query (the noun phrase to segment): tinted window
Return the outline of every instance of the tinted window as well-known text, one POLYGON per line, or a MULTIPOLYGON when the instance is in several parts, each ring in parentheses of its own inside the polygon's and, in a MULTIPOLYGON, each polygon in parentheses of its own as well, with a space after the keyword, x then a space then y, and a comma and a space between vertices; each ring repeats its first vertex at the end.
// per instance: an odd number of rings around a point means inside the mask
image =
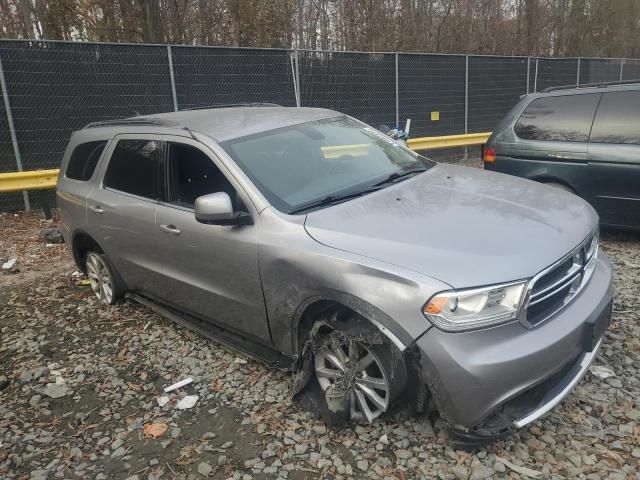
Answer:
POLYGON ((203 195, 223 191, 229 194, 233 201, 235 197, 235 192, 231 184, 206 154, 198 149, 187 145, 177 144, 170 144, 169 148, 168 181, 168 201, 173 204, 192 208, 197 198, 203 195))
POLYGON ((161 142, 154 140, 120 140, 114 150, 104 179, 104 186, 142 197, 153 199, 158 199, 159 167, 161 156, 161 142))
POLYGON ((600 98, 600 94, 581 94, 569 96, 553 96, 537 99, 527 106, 515 126, 515 132, 521 139, 552 141, 583 142, 587 141, 595 112, 600 98))
POLYGON ((626 144, 640 144, 640 91, 626 91, 624 92, 612 92, 604 94, 597 112, 590 138, 590 142, 626 144))
POLYGON ((105 141, 95 141, 82 144, 75 147, 70 158, 67 168, 66 173, 67 178, 86 181, 90 179, 94 171, 101 154, 107 142, 105 141))

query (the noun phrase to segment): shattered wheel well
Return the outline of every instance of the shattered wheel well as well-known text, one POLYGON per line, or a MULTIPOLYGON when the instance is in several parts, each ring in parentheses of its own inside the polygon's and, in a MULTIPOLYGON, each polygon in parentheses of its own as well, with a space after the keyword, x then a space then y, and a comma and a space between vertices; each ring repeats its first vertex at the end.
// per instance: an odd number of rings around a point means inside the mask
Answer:
MULTIPOLYGON (((298 326, 297 347, 298 350, 302 349, 304 345, 308 340, 312 332, 315 323, 320 320, 335 314, 337 320, 343 320, 356 313, 347 307, 337 302, 329 300, 319 300, 306 307, 302 315, 298 326)), ((325 329, 329 330, 329 327, 320 327, 320 329, 325 329)))

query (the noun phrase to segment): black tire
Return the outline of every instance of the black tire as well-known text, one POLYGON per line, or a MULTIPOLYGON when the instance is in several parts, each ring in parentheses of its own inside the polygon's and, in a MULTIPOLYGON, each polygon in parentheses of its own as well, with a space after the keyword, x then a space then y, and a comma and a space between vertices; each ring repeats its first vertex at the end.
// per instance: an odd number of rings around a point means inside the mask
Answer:
POLYGON ((93 292, 101 302, 109 305, 113 305, 123 296, 125 289, 123 284, 118 274, 105 254, 96 250, 92 250, 86 253, 84 260, 85 264, 85 270, 89 278, 91 287, 93 292))
POLYGON ((360 317, 354 315, 342 320, 335 320, 327 323, 313 341, 313 358, 311 364, 314 373, 310 387, 319 398, 320 414, 328 424, 336 426, 351 421, 359 423, 370 423, 387 412, 404 393, 407 382, 407 372, 402 353, 375 327, 360 317), (335 375, 341 369, 334 361, 330 361, 327 357, 339 358, 338 348, 342 349, 344 369, 340 378, 329 378, 328 375, 335 375))

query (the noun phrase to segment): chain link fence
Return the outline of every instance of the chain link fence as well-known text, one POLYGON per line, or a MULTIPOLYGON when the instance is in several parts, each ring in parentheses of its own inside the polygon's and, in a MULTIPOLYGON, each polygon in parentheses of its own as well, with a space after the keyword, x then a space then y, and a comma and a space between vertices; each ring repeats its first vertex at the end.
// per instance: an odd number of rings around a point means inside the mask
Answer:
MULTIPOLYGON (((3 101, 0 105, 0 172, 57 168, 71 132, 93 121, 222 104, 269 102, 289 106, 323 107, 341 111, 373 125, 402 126, 407 118, 412 118, 411 137, 490 131, 523 94, 554 86, 640 78, 640 60, 618 59, 568 59, 402 53, 340 52, 242 48, 3 40, 0 44, 0 74, 4 76, 3 101)), ((1 194, 0 210, 25 208, 24 197, 19 194, 1 194)))
POLYGON ((298 51, 293 53, 294 65, 297 58, 300 93, 300 102, 302 106, 327 108, 340 111, 359 119, 376 127, 383 124, 392 126, 396 125, 395 54, 378 54, 343 52, 298 51))

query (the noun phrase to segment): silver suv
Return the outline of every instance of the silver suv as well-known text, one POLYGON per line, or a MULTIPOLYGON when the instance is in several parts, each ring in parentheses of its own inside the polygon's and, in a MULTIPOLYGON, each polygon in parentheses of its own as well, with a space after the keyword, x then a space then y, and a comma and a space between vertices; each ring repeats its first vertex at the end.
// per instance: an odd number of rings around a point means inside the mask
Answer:
POLYGON ((459 445, 491 440, 542 416, 565 397, 593 362, 609 322, 612 299, 612 268, 606 256, 598 250, 597 215, 587 203, 571 194, 527 180, 481 170, 435 163, 413 152, 369 126, 338 112, 320 109, 252 105, 176 112, 91 124, 73 134, 63 159, 57 193, 64 235, 78 266, 88 275, 94 293, 108 305, 124 295, 221 342, 251 354, 278 367, 295 371, 295 391, 316 391, 329 421, 372 421, 399 402, 422 412, 435 405, 459 445))

